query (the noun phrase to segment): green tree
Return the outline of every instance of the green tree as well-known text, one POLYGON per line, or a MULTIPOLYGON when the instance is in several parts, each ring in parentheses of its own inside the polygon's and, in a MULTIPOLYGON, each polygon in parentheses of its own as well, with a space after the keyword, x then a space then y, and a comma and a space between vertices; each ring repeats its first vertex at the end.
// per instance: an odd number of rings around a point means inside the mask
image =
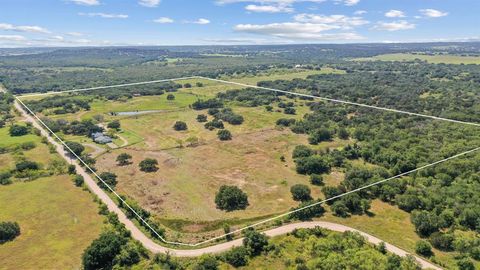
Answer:
POLYGON ((10 125, 9 132, 10 136, 14 137, 18 136, 22 136, 28 134, 29 132, 29 131, 28 127, 20 125, 15 124, 11 126, 10 125))
POLYGON ((109 128, 118 130, 119 128, 120 130, 121 125, 119 120, 115 120, 113 121, 108 123, 107 126, 109 128))
POLYGON ((65 150, 65 151, 69 152, 72 151, 75 155, 80 156, 85 149, 85 147, 81 144, 77 142, 67 141, 65 142, 66 146, 64 146, 65 150))
POLYGON ((341 127, 338 131, 338 137, 343 140, 347 140, 349 138, 349 134, 347 130, 346 129, 342 127, 342 129, 341 127))
POLYGON ((98 183, 101 188, 108 190, 107 186, 106 186, 107 184, 110 188, 115 189, 117 182, 117 175, 113 173, 109 172, 103 172, 98 176, 104 181, 102 181, 99 179, 98 183), (105 181, 105 185, 104 183, 105 181))
POLYGON ((207 116, 204 114, 201 114, 197 115, 197 116, 196 120, 201 123, 204 122, 208 121, 207 120, 207 116))
POLYGON ((249 205, 248 200, 247 194, 237 187, 233 186, 222 185, 217 193, 215 197, 215 202, 218 209, 229 211, 244 209, 249 205))
POLYGON ((291 211, 296 211, 287 216, 291 219, 296 219, 304 221, 305 220, 310 220, 313 218, 322 216, 325 211, 325 210, 321 204, 316 201, 304 201, 306 202, 301 202, 299 206, 296 208, 292 208, 291 211), (312 204, 317 203, 314 205, 312 204))
POLYGON ((155 159, 150 158, 146 158, 146 159, 140 162, 139 165, 141 171, 148 172, 154 172, 158 170, 157 164, 158 166, 158 161, 155 159))
MULTIPOLYGON (((219 265, 219 263, 216 258, 211 255, 206 254, 208 255, 203 255, 199 258, 197 263, 194 267, 193 269, 196 270, 217 270, 219 265)), ((168 268, 171 269, 178 269, 176 268, 168 268)))
POLYGON ((111 269, 114 263, 115 257, 121 252, 122 246, 126 243, 126 239, 118 235, 113 232, 104 232, 87 247, 82 257, 83 268, 86 270, 111 269))
POLYGON ((180 131, 187 130, 188 128, 186 123, 182 121, 176 121, 173 127, 175 129, 173 130, 180 131))
POLYGON ((168 94, 167 96, 167 100, 175 100, 175 96, 172 94, 168 94))
POLYGON ((252 229, 247 229, 244 233, 243 245, 251 256, 256 256, 260 254, 261 252, 265 250, 268 245, 268 238, 265 234, 261 233, 258 232, 252 229))
POLYGON ((324 185, 324 181, 322 176, 317 174, 311 174, 310 176, 310 180, 311 184, 315 185, 320 186, 324 185))
POLYGON ((11 241, 21 234, 20 233, 20 227, 18 223, 16 222, 0 222, 0 244, 4 243, 8 241, 11 241))
POLYGON ((326 141, 330 141, 332 138, 332 134, 328 129, 322 128, 320 129, 314 130, 310 135, 308 139, 310 144, 314 144, 315 145, 321 142, 326 141))
POLYGON ((131 163, 131 160, 132 156, 130 154, 126 153, 121 153, 121 154, 117 156, 116 160, 118 164, 118 165, 123 166, 127 165, 131 163))
POLYGON ((416 253, 426 257, 428 257, 433 256, 431 244, 424 240, 420 240, 416 242, 415 247, 415 251, 416 253))
POLYGON ((340 217, 346 217, 350 214, 348 214, 349 209, 348 208, 343 200, 337 200, 331 205, 331 209, 334 215, 340 217))
POLYGON ((79 187, 83 185, 84 181, 84 177, 80 175, 75 175, 74 178, 74 182, 75 186, 79 187))
POLYGON ((217 133, 218 138, 223 141, 227 140, 231 140, 232 139, 232 135, 230 131, 225 129, 221 129, 223 130, 219 130, 217 133))
POLYGON ((239 247, 235 247, 229 251, 225 254, 225 261, 235 267, 239 267, 247 265, 248 261, 248 254, 249 254, 247 250, 248 249, 243 246, 239 247))
POLYGON ((308 201, 312 199, 311 196, 311 191, 309 187, 305 185, 301 184, 295 184, 297 185, 293 185, 290 190, 292 195, 293 199, 297 201, 308 201))

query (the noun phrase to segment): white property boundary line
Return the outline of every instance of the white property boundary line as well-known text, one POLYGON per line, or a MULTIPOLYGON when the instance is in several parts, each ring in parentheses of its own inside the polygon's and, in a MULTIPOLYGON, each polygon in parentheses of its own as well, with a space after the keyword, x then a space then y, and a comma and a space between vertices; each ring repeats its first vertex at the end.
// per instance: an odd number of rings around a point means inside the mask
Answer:
POLYGON ((120 87, 149 84, 172 81, 190 79, 204 79, 224 83, 237 85, 245 87, 249 87, 294 95, 320 99, 333 102, 359 106, 393 112, 423 117, 457 123, 480 126, 480 124, 426 115, 386 108, 357 103, 334 99, 292 92, 276 89, 245 84, 241 83, 209 78, 200 76, 193 76, 189 77, 184 77, 151 81, 115 85, 78 89, 56 92, 49 92, 45 93, 15 96, 16 100, 32 115, 40 123, 94 175, 125 205, 127 206, 128 210, 132 211, 141 223, 145 224, 163 243, 182 246, 196 247, 220 239, 233 234, 282 218, 289 215, 320 204, 343 197, 349 194, 357 192, 368 188, 412 173, 442 163, 480 150, 480 147, 475 148, 434 162, 417 168, 355 189, 315 203, 287 212, 241 228, 194 244, 171 241, 167 240, 163 237, 155 230, 117 193, 86 163, 57 135, 27 106, 22 102, 20 98, 25 97, 50 95, 62 93, 80 92, 84 91, 104 89, 120 87))

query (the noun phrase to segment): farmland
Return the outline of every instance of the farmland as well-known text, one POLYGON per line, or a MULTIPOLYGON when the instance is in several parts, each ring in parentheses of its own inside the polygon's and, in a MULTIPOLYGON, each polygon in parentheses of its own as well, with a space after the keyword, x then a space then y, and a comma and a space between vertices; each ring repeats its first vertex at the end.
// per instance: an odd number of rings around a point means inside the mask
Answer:
POLYGON ((353 60, 360 61, 373 61, 377 60, 382 61, 409 61, 420 60, 425 61, 429 63, 436 64, 466 64, 464 65, 473 64, 480 64, 480 57, 476 56, 465 56, 442 54, 436 54, 432 55, 426 54, 421 54, 398 53, 394 54, 387 54, 366 58, 358 58, 353 60))

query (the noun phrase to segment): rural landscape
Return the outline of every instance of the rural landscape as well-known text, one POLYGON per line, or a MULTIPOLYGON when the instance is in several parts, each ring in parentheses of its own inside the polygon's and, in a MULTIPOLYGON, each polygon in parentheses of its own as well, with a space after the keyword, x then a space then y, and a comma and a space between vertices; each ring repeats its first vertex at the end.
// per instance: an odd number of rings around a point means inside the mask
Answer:
MULTIPOLYGON (((25 47, 15 43, 24 40, 0 34, 0 270, 21 269, 184 269, 205 270, 228 269, 382 269, 386 270, 447 269, 469 270, 480 269, 480 41, 381 42, 309 42, 303 38, 287 44, 145 45, 124 44, 81 46, 74 43, 62 46, 33 38, 25 47)), ((215 1, 214 10, 248 3, 246 16, 294 12, 294 21, 287 26, 326 27, 335 19, 343 31, 366 24, 363 10, 355 10, 355 18, 297 13, 297 9, 314 10, 312 4, 324 5, 318 1, 226 1, 215 1)), ((120 20, 130 20, 128 15, 85 12, 81 10, 113 6, 109 1, 77 0, 64 2, 65 8, 79 7, 78 17, 120 20)), ((51 30, 0 22, 0 30, 51 35, 51 30)), ((206 18, 179 21, 161 16, 154 23, 201 27, 211 24, 206 18)), ((398 10, 390 10, 381 16, 398 19, 397 24, 406 24, 410 17, 398 10)), ((327 1, 335 9, 352 8, 361 1, 327 1)), ((432 20, 449 15, 436 10, 419 9, 422 15, 432 20)), ((140 8, 153 10, 169 1, 138 1, 140 8)), ((235 32, 247 28, 254 34, 264 33, 260 25, 235 25, 235 32)), ((285 38, 283 32, 272 35, 272 39, 285 38)), ((368 31, 379 31, 381 20, 368 31)), ((281 23, 267 25, 279 31, 281 23)))

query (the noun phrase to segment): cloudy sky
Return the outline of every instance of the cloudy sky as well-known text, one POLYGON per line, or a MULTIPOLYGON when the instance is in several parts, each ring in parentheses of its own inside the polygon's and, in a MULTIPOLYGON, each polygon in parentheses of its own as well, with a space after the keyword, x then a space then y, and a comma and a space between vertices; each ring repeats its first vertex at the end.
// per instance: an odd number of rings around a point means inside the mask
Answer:
POLYGON ((0 4, 0 47, 51 46, 137 45, 252 44, 329 43, 455 41, 480 40, 480 34, 478 30, 480 1, 476 0, 40 0, 2 0, 0 4))

